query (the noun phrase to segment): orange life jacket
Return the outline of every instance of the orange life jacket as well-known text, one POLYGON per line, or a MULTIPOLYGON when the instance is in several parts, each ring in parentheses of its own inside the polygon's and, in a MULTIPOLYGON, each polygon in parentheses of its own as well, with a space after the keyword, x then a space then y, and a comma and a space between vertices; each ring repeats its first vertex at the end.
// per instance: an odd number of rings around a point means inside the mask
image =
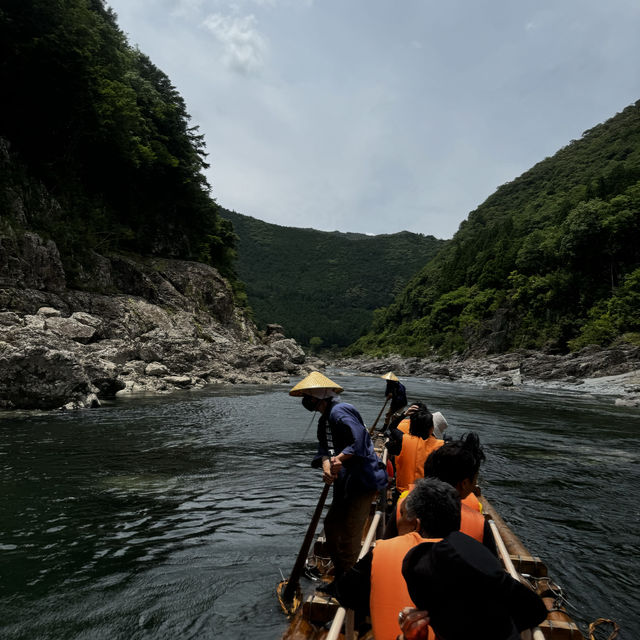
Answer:
POLYGON ((396 428, 403 432, 404 434, 408 434, 409 433, 410 425, 410 418, 405 418, 398 424, 396 428))
MULTIPOLYGON (((401 632, 398 620, 398 614, 405 607, 416 607, 409 595, 405 580, 402 575, 402 563, 407 552, 415 546, 424 542, 437 542, 442 539, 423 539, 416 531, 407 534, 384 540, 377 541, 373 551, 371 571, 370 609, 373 634, 376 640, 395 640, 401 632)), ((429 640, 435 640, 435 634, 429 628, 429 640)))
POLYGON ((485 517, 476 510, 470 507, 467 504, 461 503, 461 520, 460 531, 482 543, 484 538, 485 517))
POLYGON ((408 488, 408 486, 424 476, 424 463, 429 455, 444 444, 444 440, 438 440, 431 435, 425 440, 417 436, 405 434, 402 439, 402 449, 395 459, 396 463, 396 489, 401 492, 408 488))
MULTIPOLYGON (((485 519, 482 514, 462 501, 461 506, 461 518, 460 531, 482 543, 484 539, 485 519)), ((398 497, 396 508, 396 522, 400 524, 401 518, 401 512, 400 507, 413 488, 413 484, 398 497)))
POLYGON ((481 503, 472 491, 468 496, 461 501, 463 505, 464 504, 481 513, 483 512, 482 504, 481 503))

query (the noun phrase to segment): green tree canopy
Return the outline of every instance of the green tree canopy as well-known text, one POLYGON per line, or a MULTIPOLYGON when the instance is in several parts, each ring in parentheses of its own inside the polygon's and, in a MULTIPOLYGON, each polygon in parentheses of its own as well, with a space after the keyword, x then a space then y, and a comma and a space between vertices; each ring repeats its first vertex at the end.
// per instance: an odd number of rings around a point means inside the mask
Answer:
POLYGON ((423 355, 435 352, 501 351, 520 347, 561 351, 582 346, 592 340, 602 345, 640 331, 637 316, 629 310, 637 285, 634 275, 640 264, 640 100, 603 124, 595 127, 515 180, 502 186, 464 220, 454 237, 429 264, 424 267, 385 310, 377 314, 371 331, 352 346, 348 352, 381 354, 393 351, 411 355, 423 355))
POLYGON ((62 207, 41 217, 29 216, 26 222, 31 228, 56 240, 67 262, 80 261, 89 248, 130 250, 149 254, 204 260, 230 273, 234 234, 221 223, 203 171, 207 166, 203 138, 191 124, 185 103, 166 75, 138 50, 130 46, 116 22, 116 15, 100 0, 67 0, 58 3, 47 0, 6 0, 0 9, 0 82, 3 87, 3 99, 0 103, 0 136, 6 139, 28 173, 41 181, 62 207))

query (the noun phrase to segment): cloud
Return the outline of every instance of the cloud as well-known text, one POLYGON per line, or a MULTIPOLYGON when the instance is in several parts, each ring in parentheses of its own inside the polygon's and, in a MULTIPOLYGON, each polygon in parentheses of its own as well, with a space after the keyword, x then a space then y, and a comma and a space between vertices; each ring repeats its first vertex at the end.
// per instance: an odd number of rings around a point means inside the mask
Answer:
POLYGON ((187 17, 199 13, 201 7, 203 3, 203 0, 177 0, 177 6, 171 11, 171 15, 175 17, 187 17))
POLYGON ((217 13, 206 17, 203 22, 203 26, 212 33, 224 48, 223 61, 228 68, 245 74, 259 71, 264 65, 264 59, 268 49, 267 41, 256 28, 257 21, 254 15, 240 16, 227 16, 217 13))

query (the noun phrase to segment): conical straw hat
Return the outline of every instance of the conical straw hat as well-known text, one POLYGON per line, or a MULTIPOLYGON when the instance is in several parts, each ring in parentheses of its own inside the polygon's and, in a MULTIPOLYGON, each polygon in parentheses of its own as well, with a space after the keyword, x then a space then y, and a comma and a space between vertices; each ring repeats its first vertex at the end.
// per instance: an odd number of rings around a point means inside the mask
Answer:
POLYGON ((294 396, 300 396, 305 395, 306 392, 316 389, 328 389, 340 394, 344 389, 322 374, 316 371, 314 371, 298 383, 290 390, 289 395, 294 396))
POLYGON ((399 380, 395 374, 393 372, 389 371, 388 373, 380 377, 384 379, 398 382, 399 380))

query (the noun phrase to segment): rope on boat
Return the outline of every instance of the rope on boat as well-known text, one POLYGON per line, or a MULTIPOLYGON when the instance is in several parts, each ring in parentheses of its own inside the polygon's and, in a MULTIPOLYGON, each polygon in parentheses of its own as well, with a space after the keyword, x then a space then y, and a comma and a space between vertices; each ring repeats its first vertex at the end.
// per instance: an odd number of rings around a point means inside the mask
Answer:
POLYGON ((551 578, 547 576, 533 576, 529 574, 520 574, 526 580, 532 588, 542 598, 553 598, 554 602, 552 608, 548 608, 548 612, 557 612, 566 613, 566 606, 573 606, 567 599, 561 587, 553 582, 551 578))
POLYGON ((599 618, 589 624, 589 632, 590 640, 595 640, 594 632, 596 628, 602 624, 610 624, 614 626, 611 633, 606 640, 614 640, 618 635, 620 628, 618 624, 614 621, 609 619, 603 618, 599 618))

